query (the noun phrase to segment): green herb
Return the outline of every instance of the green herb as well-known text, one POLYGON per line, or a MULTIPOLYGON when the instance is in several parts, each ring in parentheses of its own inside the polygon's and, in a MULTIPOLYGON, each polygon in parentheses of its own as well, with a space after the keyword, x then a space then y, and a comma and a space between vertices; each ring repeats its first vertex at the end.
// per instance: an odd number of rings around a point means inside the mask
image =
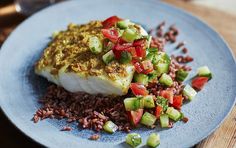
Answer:
POLYGON ((161 106, 163 109, 163 111, 166 111, 168 107, 168 100, 166 98, 159 96, 158 95, 156 102, 156 104, 161 106))
POLYGON ((132 55, 130 53, 126 51, 122 51, 121 54, 121 58, 119 59, 120 63, 125 64, 129 63, 132 59, 132 55))

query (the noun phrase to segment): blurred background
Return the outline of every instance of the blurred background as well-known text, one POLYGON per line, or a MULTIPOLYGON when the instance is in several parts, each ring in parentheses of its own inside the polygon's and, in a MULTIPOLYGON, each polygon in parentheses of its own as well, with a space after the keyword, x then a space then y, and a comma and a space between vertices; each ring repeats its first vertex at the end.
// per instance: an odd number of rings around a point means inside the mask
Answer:
MULTIPOLYGON (((11 31, 21 22, 29 16, 41 9, 48 6, 65 0, 0 0, 0 46, 4 41, 11 31)), ((207 19, 211 17, 212 18, 209 23, 209 24, 213 23, 213 27, 216 19, 217 20, 223 19, 222 21, 216 23, 219 23, 219 25, 224 25, 228 23, 224 21, 223 22, 225 16, 229 16, 229 22, 230 20, 233 24, 233 19, 235 23, 235 18, 230 18, 232 15, 232 17, 236 16, 236 0, 161 0, 184 9, 196 15, 207 19), (212 17, 211 15, 213 15, 213 19, 212 17), (222 15, 219 14, 222 13, 222 15)), ((221 32, 221 28, 220 30, 216 30, 220 32, 221 32)), ((232 46, 236 47, 236 45, 232 46)))
MULTIPOLYGON (((228 42, 234 53, 236 56, 236 0, 161 0, 170 4, 180 8, 200 18, 211 26, 224 37, 224 39, 228 42)), ((26 19, 26 18, 43 8, 65 0, 0 0, 0 47, 6 39, 9 34, 14 30, 16 26, 26 19)), ((210 136, 194 147, 201 148, 223 148, 227 147, 231 148, 236 147, 236 107, 235 107, 228 118, 223 123, 218 130, 217 130, 210 136)), ((3 114, 0 110, 0 147, 42 147, 36 143, 32 141, 17 130, 8 120, 3 114)))

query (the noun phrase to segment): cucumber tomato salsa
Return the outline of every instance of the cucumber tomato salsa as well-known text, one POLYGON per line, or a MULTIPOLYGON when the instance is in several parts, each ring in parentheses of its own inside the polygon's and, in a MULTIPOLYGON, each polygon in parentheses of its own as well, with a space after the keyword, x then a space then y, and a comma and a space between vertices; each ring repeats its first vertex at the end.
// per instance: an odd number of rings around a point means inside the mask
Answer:
MULTIPOLYGON (((87 114, 77 114, 75 119, 72 120, 81 123, 83 128, 91 128, 98 131, 103 130, 109 133, 114 133, 118 130, 124 130, 129 132, 133 128, 137 128, 139 124, 147 127, 148 128, 154 128, 158 125, 162 128, 169 128, 173 127, 173 123, 180 121, 188 121, 181 109, 183 102, 193 100, 199 90, 203 89, 204 85, 212 78, 212 74, 207 66, 203 66, 198 69, 195 76, 190 84, 183 85, 191 69, 185 64, 193 60, 189 55, 185 56, 171 56, 164 52, 164 45, 167 43, 174 43, 179 33, 176 27, 171 26, 167 32, 163 34, 164 22, 159 25, 156 30, 151 30, 148 35, 140 25, 134 23, 127 19, 123 19, 116 16, 112 16, 103 21, 101 32, 104 38, 102 41, 96 37, 89 38, 89 48, 93 54, 102 54, 102 60, 106 66, 115 61, 121 64, 133 65, 134 71, 133 78, 129 88, 128 94, 120 97, 118 102, 114 107, 108 106, 111 104, 105 102, 100 108, 106 108, 101 112, 94 109, 86 108, 86 111, 91 112, 91 116, 87 116, 87 114), (113 118, 110 110, 125 113, 121 117, 113 118), (118 122, 118 118, 124 118, 125 124, 118 122), (97 124, 97 120, 102 123, 97 124), (92 127, 96 125, 96 129, 92 127), (119 105, 118 109, 116 105, 119 105)), ((132 133, 125 138, 127 143, 134 147, 138 146, 142 142, 140 134, 132 133)), ((152 133, 147 141, 147 145, 154 148, 160 144, 160 136, 156 133, 152 133)), ((34 117, 35 123, 38 118, 42 119, 47 118, 37 112, 34 117)), ((185 46, 183 55, 188 52, 185 46)), ((182 43, 176 46, 179 48, 184 45, 182 43)), ((111 100, 113 99, 106 96, 107 100, 111 100)), ((64 117, 71 119, 70 115, 64 117)), ((46 107, 42 107, 41 110, 47 109, 46 107)), ((75 114, 77 113, 72 113, 68 112, 68 114, 75 114)), ((62 102, 65 104, 68 102, 62 102)))
MULTIPOLYGON (((192 100, 197 93, 190 85, 186 85, 183 90, 177 93, 173 91, 172 86, 176 83, 181 84, 188 77, 188 71, 180 68, 176 71, 174 78, 170 76, 170 71, 171 59, 169 55, 156 47, 150 47, 152 40, 152 36, 148 35, 144 36, 139 33, 136 25, 128 20, 124 20, 116 16, 112 16, 103 22, 104 28, 102 31, 103 35, 109 40, 107 45, 113 44, 112 49, 105 54, 103 59, 105 63, 111 62, 110 57, 114 56, 113 60, 117 60, 123 63, 131 63, 135 68, 135 72, 133 80, 130 86, 130 89, 133 96, 124 99, 124 105, 131 123, 136 126, 140 123, 149 127, 153 127, 158 119, 162 128, 172 127, 172 121, 176 122, 183 119, 185 115, 180 111, 184 100, 192 100), (151 90, 147 89, 149 84, 154 85, 158 85, 162 87, 162 89, 158 95, 153 94, 151 90), (117 27, 119 29, 113 29, 117 27)), ((198 69, 198 76, 192 81, 192 85, 196 90, 201 90, 206 82, 211 78, 211 73, 207 66, 205 66, 198 69)))

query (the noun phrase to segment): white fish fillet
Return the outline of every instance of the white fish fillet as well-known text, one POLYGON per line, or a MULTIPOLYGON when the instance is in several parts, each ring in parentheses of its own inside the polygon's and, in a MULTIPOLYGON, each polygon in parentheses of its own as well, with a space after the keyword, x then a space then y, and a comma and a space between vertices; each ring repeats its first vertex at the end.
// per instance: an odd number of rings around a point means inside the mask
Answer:
POLYGON ((85 92, 90 94, 94 94, 115 95, 122 95, 126 94, 129 88, 129 86, 132 80, 134 71, 134 67, 131 65, 126 67, 126 72, 127 70, 128 75, 127 77, 117 78, 116 80, 112 80, 108 77, 104 75, 96 76, 89 76, 85 77, 76 73, 70 72, 65 72, 61 70, 57 76, 52 75, 49 68, 47 68, 40 70, 36 70, 36 73, 46 78, 50 81, 62 87, 71 92, 85 92))
MULTIPOLYGON (((129 74, 124 77, 121 77, 117 76, 115 80, 110 78, 108 75, 104 74, 96 76, 92 76, 88 75, 85 76, 82 74, 65 70, 68 65, 67 65, 60 69, 57 75, 55 75, 51 74, 52 69, 52 65, 45 66, 40 68, 36 66, 35 71, 37 74, 42 76, 46 78, 50 81, 62 87, 71 92, 85 92, 90 94, 94 94, 115 95, 124 95, 128 92, 129 86, 132 80, 134 72, 134 68, 132 64, 130 64, 125 67, 126 72, 129 74)), ((141 34, 145 36, 148 35, 146 31, 140 26, 140 30, 141 34)))

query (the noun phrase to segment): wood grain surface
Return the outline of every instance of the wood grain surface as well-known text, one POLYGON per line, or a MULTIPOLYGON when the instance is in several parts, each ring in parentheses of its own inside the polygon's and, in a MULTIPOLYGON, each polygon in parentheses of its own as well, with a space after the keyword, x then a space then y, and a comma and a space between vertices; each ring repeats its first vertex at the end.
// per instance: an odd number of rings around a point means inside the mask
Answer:
MULTIPOLYGON (((163 1, 175 6, 183 9, 189 12, 198 17, 207 23, 211 26, 218 32, 222 35, 233 51, 236 56, 236 16, 231 15, 227 13, 210 8, 193 4, 189 2, 184 2, 177 0, 163 0, 163 1)), ((198 148, 236 148, 236 106, 232 111, 220 127, 212 134, 196 146, 198 148)))
MULTIPOLYGON (((234 53, 236 56, 236 16, 231 15, 221 11, 206 7, 195 5, 189 2, 183 2, 179 0, 163 0, 163 1, 175 6, 183 9, 189 12, 203 20, 211 26, 224 37, 224 39, 228 42, 234 53)), ((211 135, 196 146, 198 148, 236 148, 236 106, 232 111, 220 127, 211 135)), ((0 110, 0 147, 39 147, 41 146, 30 140, 16 129, 6 118, 0 110)), ((11 8, 13 10, 12 6, 7 9, 3 10, 0 5, 0 13, 4 13, 4 17, 0 15, 0 47, 2 42, 7 36, 15 27, 15 26, 25 19, 23 15, 9 13, 11 8)))

